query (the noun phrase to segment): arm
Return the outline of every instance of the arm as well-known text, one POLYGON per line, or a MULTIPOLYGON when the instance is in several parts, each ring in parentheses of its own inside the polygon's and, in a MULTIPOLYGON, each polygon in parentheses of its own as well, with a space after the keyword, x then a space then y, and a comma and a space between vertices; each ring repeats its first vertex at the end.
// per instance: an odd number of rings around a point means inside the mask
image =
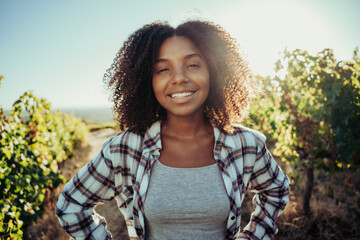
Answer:
POLYGON ((255 206, 255 210, 252 214, 249 224, 244 228, 244 232, 240 234, 239 239, 273 239, 277 231, 277 228, 275 224, 275 220, 281 213, 289 200, 289 180, 272 157, 266 148, 264 142, 259 141, 259 145, 256 160, 254 164, 253 172, 250 179, 250 191, 255 192, 253 202, 255 206))
POLYGON ((106 224, 105 219, 98 215, 93 209, 96 204, 110 200, 114 198, 115 189, 114 182, 112 164, 111 160, 104 155, 109 156, 109 142, 96 157, 79 171, 65 186, 63 191, 59 196, 56 210, 61 226, 75 239, 111 239, 111 234, 106 230, 105 226, 106 224))

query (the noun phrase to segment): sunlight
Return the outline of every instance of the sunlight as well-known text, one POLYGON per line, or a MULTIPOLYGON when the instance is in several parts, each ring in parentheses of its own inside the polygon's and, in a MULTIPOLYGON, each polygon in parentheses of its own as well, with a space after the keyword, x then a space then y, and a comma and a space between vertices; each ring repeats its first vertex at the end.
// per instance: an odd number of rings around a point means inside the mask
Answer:
POLYGON ((286 47, 290 50, 298 48, 305 49, 312 53, 320 51, 330 43, 333 43, 329 39, 334 39, 322 13, 318 12, 313 8, 300 2, 278 1, 265 2, 251 1, 253 2, 240 3, 236 6, 229 7, 229 14, 219 17, 220 23, 224 25, 239 42, 245 52, 248 56, 251 66, 255 73, 263 75, 272 75, 274 71, 274 64, 286 47), (236 16, 236 20, 234 22, 234 16, 236 16))

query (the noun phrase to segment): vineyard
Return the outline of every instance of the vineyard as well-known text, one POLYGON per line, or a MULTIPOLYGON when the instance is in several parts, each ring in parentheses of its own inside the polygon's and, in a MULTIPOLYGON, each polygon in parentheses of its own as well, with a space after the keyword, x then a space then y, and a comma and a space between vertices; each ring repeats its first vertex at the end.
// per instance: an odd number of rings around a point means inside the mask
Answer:
POLYGON ((284 239, 292 238, 299 239, 358 239, 360 235, 360 180, 358 176, 360 165, 360 60, 358 49, 354 50, 353 61, 347 62, 336 61, 332 49, 326 49, 314 56, 310 55, 307 51, 297 50, 284 52, 283 58, 277 61, 275 67, 276 75, 272 77, 256 77, 264 93, 251 104, 250 117, 247 121, 247 125, 266 134, 269 142, 274 144, 273 155, 277 157, 287 165, 287 173, 291 179, 292 189, 292 195, 301 206, 296 206, 300 208, 291 219, 284 213, 283 219, 287 218, 283 224, 283 228, 288 230, 284 239), (317 196, 324 195, 324 199, 316 209, 312 209, 311 205, 317 205, 311 197, 316 186, 317 196), (292 235, 292 231, 299 232, 292 235), (292 230, 289 225, 293 226, 292 230))
MULTIPOLYGON (((291 180, 291 201, 278 221, 279 239, 360 239, 360 233, 360 136, 360 56, 357 48, 354 52, 352 61, 344 62, 336 60, 331 49, 326 49, 314 56, 303 50, 285 51, 282 58, 275 63, 276 74, 272 77, 256 76, 263 92, 255 98, 251 105, 249 117, 244 124, 265 134, 271 151, 291 180)), ((26 226, 42 216, 46 189, 53 189, 66 181, 58 169, 59 164, 72 156, 74 149, 87 139, 87 128, 79 118, 58 111, 52 113, 50 104, 43 99, 38 99, 30 92, 26 92, 13 106, 10 114, 7 117, 1 109, 0 114, 1 146, 0 153, 0 189, 1 193, 0 204, 0 239, 23 239, 26 226)), ((247 199, 244 205, 244 216, 250 211, 251 199, 247 199)))
POLYGON ((29 223, 34 222, 42 215, 46 190, 56 188, 59 184, 67 181, 58 170, 58 164, 73 155, 74 148, 78 147, 86 139, 87 129, 81 120, 73 116, 60 112, 52 113, 50 104, 43 99, 37 99, 31 92, 27 92, 14 103, 10 114, 6 117, 2 109, 0 112, 0 129, 1 133, 0 148, 0 179, 1 183, 0 188, 1 193, 0 202, 0 235, 1 239, 22 239, 24 231, 29 223))

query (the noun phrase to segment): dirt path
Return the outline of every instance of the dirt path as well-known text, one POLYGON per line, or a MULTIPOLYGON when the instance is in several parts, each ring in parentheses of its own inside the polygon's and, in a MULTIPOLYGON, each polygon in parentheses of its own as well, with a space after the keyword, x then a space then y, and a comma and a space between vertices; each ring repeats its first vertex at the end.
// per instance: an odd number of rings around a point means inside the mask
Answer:
MULTIPOLYGON (((58 188, 51 192, 47 192, 45 209, 42 218, 38 220, 36 225, 29 226, 26 232, 26 237, 29 239, 52 240, 68 240, 70 237, 61 227, 55 214, 55 210, 57 199, 64 186, 62 185, 58 187, 58 188)), ((60 168, 64 176, 69 180, 100 151, 105 140, 116 134, 116 132, 112 129, 103 129, 90 134, 87 145, 84 146, 79 149, 75 150, 74 156, 70 159, 61 164, 60 168)), ((115 239, 128 239, 126 227, 123 217, 116 204, 116 200, 98 206, 94 209, 102 216, 104 216, 107 222, 108 229, 112 234, 115 239)))

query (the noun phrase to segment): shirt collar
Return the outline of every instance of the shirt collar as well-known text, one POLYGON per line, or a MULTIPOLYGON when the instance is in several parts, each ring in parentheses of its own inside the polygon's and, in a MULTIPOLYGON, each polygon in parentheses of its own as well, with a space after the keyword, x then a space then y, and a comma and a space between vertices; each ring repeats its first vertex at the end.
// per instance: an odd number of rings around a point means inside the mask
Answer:
MULTIPOLYGON (((161 120, 160 120, 153 123, 149 129, 145 132, 143 146, 144 146, 143 151, 144 152, 151 152, 156 150, 160 151, 162 149, 161 136, 160 132, 161 130, 161 120)), ((215 143, 214 150, 221 150, 222 147, 228 147, 233 149, 236 146, 234 138, 230 137, 230 135, 223 132, 212 122, 211 122, 213 129, 215 139, 215 143)))
POLYGON ((229 134, 225 133, 218 128, 212 121, 211 124, 212 124, 215 138, 215 146, 214 150, 221 150, 221 148, 226 147, 233 149, 236 148, 235 140, 232 136, 232 134, 229 134))
POLYGON ((161 131, 161 122, 160 120, 153 123, 150 128, 148 128, 146 132, 145 132, 143 144, 144 148, 143 147, 143 152, 151 152, 156 150, 160 151, 162 149, 161 138, 160 129, 161 131))

